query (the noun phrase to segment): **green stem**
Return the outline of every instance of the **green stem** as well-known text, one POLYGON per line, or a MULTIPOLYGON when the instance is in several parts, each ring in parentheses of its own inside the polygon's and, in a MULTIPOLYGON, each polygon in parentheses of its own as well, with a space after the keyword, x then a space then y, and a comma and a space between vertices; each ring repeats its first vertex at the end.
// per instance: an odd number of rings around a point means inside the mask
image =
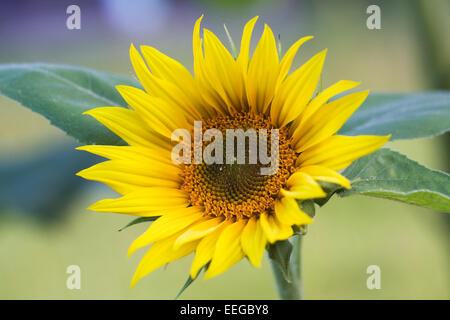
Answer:
POLYGON ((291 281, 286 280, 286 277, 279 265, 274 259, 270 259, 273 273, 275 280, 278 292, 280 299, 285 300, 302 300, 301 269, 301 235, 296 235, 292 237, 293 243, 292 253, 289 264, 288 268, 289 280, 291 281))

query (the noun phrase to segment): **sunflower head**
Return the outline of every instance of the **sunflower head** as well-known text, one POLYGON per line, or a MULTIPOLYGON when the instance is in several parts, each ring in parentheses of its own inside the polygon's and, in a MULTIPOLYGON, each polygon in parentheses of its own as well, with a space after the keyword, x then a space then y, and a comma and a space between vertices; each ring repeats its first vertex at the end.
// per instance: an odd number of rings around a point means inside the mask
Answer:
POLYGON ((274 204, 282 187, 295 169, 296 153, 291 147, 287 127, 276 131, 276 147, 270 143, 274 137, 270 136, 273 129, 270 121, 262 115, 250 112, 248 113, 236 113, 232 115, 221 115, 205 121, 206 125, 203 129, 203 135, 211 129, 218 130, 220 137, 225 136, 225 140, 219 143, 218 137, 215 137, 214 144, 210 143, 200 150, 203 155, 209 147, 214 147, 215 156, 221 156, 213 161, 198 163, 193 159, 184 168, 182 189, 189 193, 191 205, 203 206, 207 215, 224 217, 228 219, 250 218, 274 209, 274 204), (268 142, 269 146, 265 146, 265 151, 272 153, 276 149, 278 157, 274 157, 273 169, 266 173, 262 168, 270 169, 269 164, 265 160, 258 158, 257 152, 252 152, 252 148, 257 149, 258 143, 258 138, 268 142), (243 130, 237 132, 248 133, 249 140, 240 145, 236 145, 236 149, 241 148, 238 152, 230 152, 231 148, 226 147, 229 140, 235 137, 227 134, 231 130, 243 130), (242 150, 243 160, 240 164, 236 159, 236 155, 242 150), (256 135, 257 131, 260 135, 256 135))
POLYGON ((250 56, 250 41, 257 16, 244 26, 239 55, 235 58, 211 31, 204 29, 202 39, 199 32, 202 17, 195 22, 193 40, 194 76, 178 62, 151 47, 141 46, 142 56, 133 45, 130 49, 131 61, 144 90, 127 86, 116 87, 131 108, 108 107, 96 108, 87 112, 126 141, 128 146, 86 146, 78 148, 110 159, 78 173, 82 177, 103 182, 121 194, 119 198, 102 200, 91 206, 92 210, 127 214, 145 217, 158 217, 145 232, 132 243, 129 254, 142 247, 150 246, 137 268, 132 284, 155 269, 174 260, 195 252, 190 274, 193 279, 203 267, 207 265, 206 278, 218 275, 245 257, 258 268, 267 244, 287 239, 294 234, 294 228, 314 221, 298 207, 302 201, 327 197, 319 182, 329 182, 350 189, 350 182, 338 172, 359 158, 380 148, 390 137, 335 135, 338 130, 367 97, 367 91, 353 93, 331 100, 334 96, 358 86, 354 81, 340 81, 319 92, 317 88, 326 52, 320 52, 296 70, 289 72, 292 62, 299 48, 313 37, 304 37, 293 44, 280 60, 272 30, 266 25, 254 51, 250 56), (244 143, 234 148, 229 135, 231 131, 259 133, 254 140, 252 136, 244 137, 244 143), (174 132, 184 129, 188 137, 203 137, 199 147, 194 139, 174 138, 174 132), (173 162, 174 152, 181 144, 186 162, 173 162), (208 151, 215 161, 207 161, 200 156, 208 151), (240 151, 247 162, 235 161, 240 151), (218 136, 226 136, 222 142, 218 143, 218 136), (256 143, 258 147, 256 154, 252 146, 256 143), (194 123, 202 123, 198 129, 194 123))

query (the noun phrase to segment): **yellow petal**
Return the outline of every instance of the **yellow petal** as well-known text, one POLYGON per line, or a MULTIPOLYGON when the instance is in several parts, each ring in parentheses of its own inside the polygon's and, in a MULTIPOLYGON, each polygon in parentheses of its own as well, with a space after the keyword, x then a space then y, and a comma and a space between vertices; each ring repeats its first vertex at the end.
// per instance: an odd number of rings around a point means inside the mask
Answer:
POLYGON ((201 110, 197 108, 194 104, 183 91, 170 81, 162 78, 159 78, 150 73, 146 66, 144 61, 138 51, 131 44, 130 51, 130 55, 131 61, 138 77, 145 90, 152 95, 164 99, 167 103, 171 104, 181 112, 190 121, 202 118, 201 110))
POLYGON ((179 128, 190 129, 193 125, 188 123, 182 113, 180 113, 178 109, 174 107, 163 99, 151 96, 140 89, 128 86, 116 86, 117 89, 125 100, 154 131, 166 136, 170 139, 173 131, 179 128))
POLYGON ((213 117, 217 114, 229 114, 229 100, 224 100, 225 93, 219 83, 210 80, 209 76, 214 77, 216 76, 211 74, 211 70, 203 70, 207 68, 200 68, 196 76, 197 85, 201 94, 202 98, 205 102, 208 107, 207 108, 208 112, 212 115, 209 117, 213 117))
POLYGON ((148 69, 144 61, 137 50, 136 49, 133 44, 131 44, 129 53, 130 55, 130 59, 131 61, 136 74, 140 82, 147 92, 151 93, 153 89, 152 86, 152 75, 148 69))
POLYGON ((195 77, 200 76, 202 67, 204 57, 203 55, 202 42, 200 36, 200 25, 203 18, 203 14, 195 23, 194 29, 193 32, 193 46, 194 66, 195 77))
POLYGON ((345 80, 341 80, 318 94, 308 105, 304 112, 301 116, 302 122, 307 121, 309 117, 317 111, 319 107, 326 103, 334 96, 338 94, 351 89, 359 85, 361 83, 352 81, 345 80))
POLYGON ((284 197, 275 203, 275 213, 278 220, 287 225, 304 225, 313 222, 313 219, 301 210, 295 199, 291 198, 284 197))
POLYGON ((156 148, 156 149, 139 146, 119 146, 97 145, 88 145, 84 146, 80 146, 75 149, 85 151, 113 160, 125 160, 136 161, 144 163, 150 159, 158 161, 169 165, 173 165, 173 162, 171 160, 171 151, 164 149, 156 148))
POLYGON ((310 166, 305 166, 300 168, 299 171, 307 174, 317 181, 324 181, 329 182, 340 185, 348 189, 352 188, 351 187, 350 183, 347 178, 343 176, 335 171, 323 166, 312 165, 310 166))
POLYGON ((222 232, 231 222, 227 220, 217 229, 203 238, 202 238, 197 247, 195 255, 194 260, 191 267, 190 274, 192 279, 196 277, 201 268, 205 265, 212 259, 216 246, 217 241, 222 232))
POLYGON ((206 279, 219 275, 228 269, 244 257, 244 253, 242 249, 240 239, 243 228, 245 227, 246 221, 242 219, 226 227, 220 235, 217 241, 213 257, 206 273, 205 278, 206 279))
POLYGON ((299 116, 306 107, 315 92, 322 69, 326 54, 326 49, 313 57, 289 76, 280 86, 273 100, 271 110, 271 115, 272 123, 281 128, 299 116))
POLYGON ((283 57, 280 64, 280 73, 277 82, 277 87, 280 87, 279 86, 286 77, 291 67, 292 63, 293 60, 297 52, 302 45, 306 42, 314 38, 313 36, 306 36, 308 37, 303 37, 295 42, 288 50, 284 56, 283 57))
POLYGON ((119 193, 124 194, 134 191, 139 188, 146 187, 156 187, 179 188, 182 182, 180 175, 181 172, 179 168, 172 165, 168 165, 147 159, 145 163, 128 160, 114 160, 102 162, 76 173, 85 179, 103 182, 119 193), (164 176, 160 170, 170 168, 170 174, 164 176))
POLYGON ((290 225, 282 223, 274 214, 262 213, 259 220, 262 229, 267 239, 271 243, 273 243, 280 240, 284 240, 289 238, 293 233, 292 227, 290 225))
POLYGON ((119 136, 131 145, 139 145, 153 148, 157 145, 162 148, 171 148, 170 140, 166 139, 162 139, 162 137, 151 132, 145 122, 139 117, 137 113, 131 110, 119 107, 101 107, 99 108, 92 109, 83 113, 93 117, 119 136))
POLYGON ((293 133, 293 139, 298 142, 294 146, 295 152, 302 152, 314 145, 321 142, 338 131, 345 122, 363 102, 369 93, 369 91, 365 91, 347 95, 339 99, 324 105, 315 113, 300 127, 293 133))
POLYGON ((129 214, 140 216, 159 216, 161 211, 168 209, 174 209, 188 206, 188 194, 181 190, 172 188, 154 187, 149 188, 143 188, 127 194, 125 196, 115 199, 103 199, 92 205, 87 209, 102 212, 111 212, 129 214))
POLYGON ((238 110, 240 110, 241 98, 244 88, 243 87, 243 78, 236 62, 229 52, 215 35, 210 30, 204 29, 204 74, 206 79, 210 85, 227 105, 228 112, 234 113, 238 110))
POLYGON ((130 175, 130 177, 134 175, 137 176, 150 177, 164 179, 182 183, 183 180, 181 176, 182 170, 176 164, 167 162, 162 162, 158 160, 147 158, 144 162, 133 160, 112 160, 99 163, 87 169, 80 171, 77 175, 83 176, 85 173, 95 171, 108 173, 114 171, 125 173, 130 175))
POLYGON ((130 245, 128 252, 128 257, 139 248, 146 246, 152 243, 172 236, 177 233, 181 235, 180 231, 185 232, 186 228, 203 218, 203 207, 190 207, 186 208, 182 208, 174 210, 164 214, 151 224, 149 228, 130 245))
POLYGON ((171 237, 157 242, 149 249, 140 262, 134 275, 131 282, 131 288, 137 283, 137 281, 149 273, 166 264, 170 262, 181 258, 189 254, 194 251, 198 243, 198 241, 190 242, 182 246, 175 250, 173 247, 173 244, 178 234, 171 237))
POLYGON ((247 256, 252 265, 259 268, 261 265, 261 260, 266 246, 267 240, 260 224, 257 218, 252 217, 247 224, 243 230, 241 238, 241 245, 244 252, 247 256))
POLYGON ((266 24, 264 30, 264 31, 252 57, 249 66, 247 81, 247 97, 251 110, 256 111, 260 113, 264 113, 271 102, 275 91, 275 87, 279 72, 279 66, 278 53, 274 36, 270 28, 266 24))
POLYGON ((217 229, 223 224, 224 218, 222 217, 218 217, 216 218, 206 218, 191 226, 181 235, 177 239, 174 244, 174 248, 176 249, 180 246, 188 242, 202 238, 206 236, 212 232, 217 229))
POLYGON ((281 189, 281 193, 283 196, 290 197, 298 199, 310 199, 326 197, 326 193, 322 189, 318 183, 310 176, 306 173, 297 171, 288 178, 287 182, 287 186, 290 190, 281 189))
POLYGON ((202 98, 208 106, 206 109, 210 115, 214 115, 214 113, 224 114, 228 114, 228 106, 226 101, 224 101, 222 97, 224 93, 222 92, 222 96, 217 91, 220 87, 215 87, 213 82, 211 84, 207 74, 212 72, 205 67, 205 60, 202 45, 202 40, 200 37, 200 25, 203 18, 203 14, 195 23, 193 34, 193 45, 194 63, 195 79, 197 83, 198 89, 201 94, 202 98))
POLYGON ((141 50, 145 60, 151 71, 156 77, 166 80, 172 83, 186 94, 187 98, 199 109, 205 109, 204 102, 203 102, 195 80, 187 69, 177 61, 165 55, 153 47, 145 46, 141 46, 141 50))
POLYGON ((254 27, 259 17, 257 16, 247 22, 243 30, 243 32, 241 42, 239 55, 237 59, 238 64, 239 64, 243 71, 243 75, 247 75, 249 56, 250 43, 254 27))
POLYGON ((144 58, 152 73, 157 77, 172 81, 174 83, 179 87, 183 87, 188 86, 190 87, 194 85, 194 79, 190 73, 182 64, 175 60, 167 56, 155 48, 147 46, 140 46, 144 58))
POLYGON ((243 81, 242 85, 243 89, 241 100, 241 106, 240 111, 248 111, 248 105, 247 90, 246 85, 248 73, 248 69, 250 58, 249 54, 251 38, 252 36, 253 30, 258 18, 258 15, 247 22, 244 27, 242 36, 241 40, 240 51, 236 61, 239 69, 240 69, 243 81))
POLYGON ((327 167, 333 170, 340 170, 347 167, 354 161, 359 158, 375 151, 385 144, 389 140, 390 136, 343 136, 335 135, 304 151, 297 160, 297 166, 303 166, 318 165, 327 167))

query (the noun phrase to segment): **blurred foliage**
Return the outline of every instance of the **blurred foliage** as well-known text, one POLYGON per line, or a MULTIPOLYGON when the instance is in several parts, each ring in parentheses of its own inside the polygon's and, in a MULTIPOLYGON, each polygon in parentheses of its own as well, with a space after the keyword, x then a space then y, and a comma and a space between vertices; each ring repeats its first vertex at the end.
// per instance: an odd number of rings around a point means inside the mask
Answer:
POLYGON ((77 198, 82 188, 87 186, 89 183, 74 174, 79 171, 98 162, 102 158, 75 150, 73 145, 60 145, 39 154, 19 159, 0 159, 0 216, 11 213, 8 209, 20 215, 41 223, 52 222, 62 219, 73 200, 77 198))

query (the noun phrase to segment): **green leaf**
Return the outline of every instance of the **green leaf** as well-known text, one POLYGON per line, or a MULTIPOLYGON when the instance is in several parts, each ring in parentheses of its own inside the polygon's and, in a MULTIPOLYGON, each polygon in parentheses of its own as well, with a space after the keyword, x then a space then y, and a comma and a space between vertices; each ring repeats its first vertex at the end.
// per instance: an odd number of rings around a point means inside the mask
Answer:
POLYGON ((282 273, 285 280, 290 283, 291 279, 289 264, 292 251, 292 245, 289 240, 285 240, 281 241, 278 241, 274 243, 269 245, 267 249, 268 251, 269 257, 280 269, 282 273))
POLYGON ((333 195, 342 189, 344 189, 345 188, 340 185, 324 181, 318 181, 318 183, 322 189, 327 195, 326 197, 322 198, 318 198, 314 199, 314 203, 315 203, 322 207, 323 206, 331 199, 333 195))
POLYGON ((115 145, 124 144, 123 140, 109 130, 93 118, 82 114, 85 110, 105 106, 118 106, 127 107, 125 102, 115 88, 116 85, 127 85, 140 86, 137 82, 118 75, 102 72, 80 67, 37 63, 27 64, 8 64, 0 65, 0 93, 14 100, 49 119, 51 123, 83 143, 90 144, 100 144, 115 145))
POLYGON ((314 201, 310 200, 305 200, 301 202, 300 206, 301 210, 302 210, 306 213, 312 218, 315 216, 315 210, 314 201))
POLYGON ((122 231, 127 228, 133 225, 145 222, 151 222, 156 220, 160 216, 157 216, 153 217, 140 217, 133 220, 129 223, 117 231, 122 231))
POLYGON ((185 283, 178 293, 175 298, 176 301, 184 291, 197 279, 199 275, 203 270, 205 271, 207 270, 209 266, 209 262, 204 266, 202 267, 195 277, 196 278, 191 278, 191 276, 189 275, 185 283))
POLYGON ((341 129, 337 134, 350 136, 363 135, 385 135, 392 134, 391 140, 421 138, 430 137, 442 134, 446 132, 450 129, 450 92, 442 91, 409 94, 370 94, 366 101, 352 116, 341 129))
POLYGON ((345 196, 360 194, 376 197, 390 199, 431 208, 439 211, 450 212, 450 175, 444 172, 430 169, 408 158, 404 155, 389 149, 383 148, 376 152, 362 158, 355 162, 349 167, 343 171, 343 175, 347 177, 352 182, 352 189, 341 192, 340 195, 345 196))

